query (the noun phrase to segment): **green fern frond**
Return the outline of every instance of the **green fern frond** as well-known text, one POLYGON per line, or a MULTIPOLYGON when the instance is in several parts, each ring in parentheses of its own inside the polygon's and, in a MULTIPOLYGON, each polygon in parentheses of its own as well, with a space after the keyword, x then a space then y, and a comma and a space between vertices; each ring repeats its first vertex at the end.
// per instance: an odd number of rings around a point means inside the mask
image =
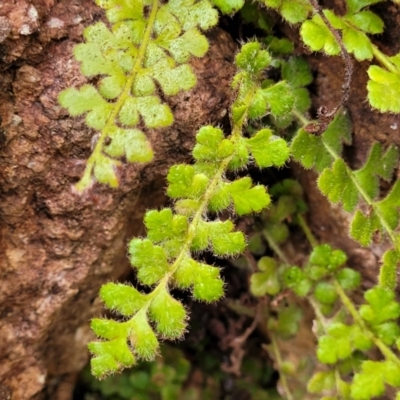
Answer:
MULTIPOLYGON (((158 338, 169 339, 178 339, 185 333, 187 313, 181 302, 173 298, 169 291, 174 287, 190 290, 196 300, 208 302, 218 300, 223 294, 223 282, 218 268, 196 259, 192 256, 200 251, 207 250, 220 257, 236 256, 245 250, 245 239, 243 233, 236 231, 232 220, 209 219, 207 213, 229 209, 240 215, 262 211, 271 201, 263 185, 254 185, 250 177, 229 181, 226 176, 228 171, 235 171, 253 160, 259 167, 283 165, 288 157, 289 150, 285 141, 277 137, 268 129, 263 129, 251 138, 244 138, 242 130, 250 114, 256 94, 261 90, 262 72, 269 64, 271 57, 259 44, 250 43, 244 46, 236 58, 239 71, 234 81, 239 97, 232 106, 234 116, 232 134, 226 138, 221 129, 209 126, 200 129, 196 138, 197 143, 193 153, 195 160, 193 165, 175 165, 169 170, 167 194, 176 201, 174 209, 166 208, 159 211, 148 211, 144 219, 148 238, 131 240, 129 247, 130 260, 136 270, 139 282, 153 289, 147 295, 130 286, 109 284, 102 287, 101 296, 107 307, 124 316, 126 320, 122 322, 93 319, 92 328, 102 341, 90 343, 89 348, 94 356, 92 360, 92 372, 98 378, 132 365, 139 359, 153 359, 158 351, 158 338)), ((262 113, 272 112, 273 105, 266 102, 262 113)))
POLYGON ((250 280, 250 290, 253 295, 259 297, 264 296, 267 294, 272 296, 278 294, 281 289, 281 285, 278 279, 278 267, 277 262, 273 258, 264 256, 258 261, 257 266, 260 272, 256 272, 251 275, 250 280))
POLYGON ((136 127, 142 121, 145 128, 160 128, 170 126, 173 122, 173 115, 168 105, 161 102, 157 89, 157 84, 167 96, 176 95, 180 90, 188 90, 196 84, 196 78, 188 62, 191 56, 201 57, 208 51, 208 41, 199 30, 207 30, 217 23, 218 15, 207 0, 171 0, 165 5, 158 1, 138 0, 131 1, 121 0, 97 0, 97 4, 105 9, 111 28, 107 27, 102 21, 86 28, 84 34, 86 42, 75 46, 74 56, 81 64, 82 73, 88 77, 101 76, 97 89, 91 85, 85 85, 79 89, 68 88, 59 95, 59 101, 74 117, 86 113, 86 122, 89 127, 99 131, 99 136, 92 153, 88 160, 83 177, 76 185, 77 191, 83 191, 92 185, 94 179, 115 188, 119 184, 115 168, 120 164, 117 159, 123 157, 130 162, 149 162, 153 156, 151 146, 142 130, 136 127))
MULTIPOLYGON (((291 147, 293 157, 305 167, 310 168, 314 167, 320 174, 318 181, 318 186, 322 192, 332 203, 341 203, 346 211, 355 212, 350 227, 350 235, 363 246, 369 246, 377 234, 387 234, 393 245, 397 255, 400 250, 399 235, 395 231, 399 224, 400 196, 400 185, 397 181, 384 199, 379 198, 379 183, 380 179, 390 182, 399 159, 398 149, 391 145, 385 152, 381 144, 375 143, 372 147, 369 155, 363 167, 355 171, 349 168, 341 156, 343 142, 350 145, 350 125, 343 114, 336 117, 323 134, 319 136, 312 135, 300 129, 294 138, 291 147), (363 205, 368 207, 367 212, 359 208, 363 205)), ((396 281, 393 271, 400 258, 384 256, 385 261, 382 266, 380 274, 380 283, 386 287, 393 289, 396 285, 396 281)))
POLYGON ((362 199, 371 209, 368 215, 357 212, 351 225, 350 232, 351 236, 366 247, 371 243, 373 234, 377 230, 385 232, 390 236, 396 246, 397 245, 394 232, 399 222, 399 217, 398 213, 400 205, 397 195, 400 186, 396 183, 391 192, 382 200, 378 200, 379 188, 379 178, 389 181, 392 177, 393 171, 398 161, 398 149, 391 146, 384 154, 380 144, 375 143, 363 168, 356 171, 351 170, 342 159, 337 158, 331 168, 327 168, 323 171, 318 180, 318 185, 322 192, 334 203, 341 202, 346 211, 352 212, 362 199))
POLYGON ((358 325, 346 325, 340 322, 330 324, 326 335, 320 337, 317 354, 318 358, 322 363, 329 364, 337 363, 339 360, 343 360, 351 356, 353 352, 358 350, 363 351, 369 350, 373 345, 372 341, 358 325))

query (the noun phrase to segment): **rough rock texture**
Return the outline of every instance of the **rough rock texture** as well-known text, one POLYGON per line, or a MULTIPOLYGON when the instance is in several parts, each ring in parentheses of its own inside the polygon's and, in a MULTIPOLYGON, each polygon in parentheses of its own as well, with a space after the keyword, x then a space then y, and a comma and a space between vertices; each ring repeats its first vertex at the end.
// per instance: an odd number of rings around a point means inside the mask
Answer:
POLYGON ((64 87, 85 83, 71 54, 74 44, 80 41, 84 26, 102 17, 102 11, 89 0, 31 0, 17 0, 0 2, 0 216, 1 220, 0 271, 0 399, 70 399, 74 378, 87 361, 86 343, 90 335, 88 324, 90 318, 101 310, 99 303, 95 301, 100 285, 108 280, 117 278, 127 272, 126 245, 129 237, 142 231, 142 215, 147 208, 160 206, 166 200, 163 193, 165 172, 172 163, 188 160, 195 133, 201 124, 219 122, 226 115, 231 99, 229 83, 234 71, 232 63, 236 47, 227 34, 217 29, 209 33, 212 46, 206 58, 192 61, 199 81, 197 87, 170 100, 177 122, 169 129, 147 132, 157 156, 151 164, 125 166, 119 170, 121 185, 116 191, 97 185, 83 198, 72 193, 71 186, 81 176, 94 132, 86 127, 82 118, 71 119, 57 103, 57 95, 64 87))

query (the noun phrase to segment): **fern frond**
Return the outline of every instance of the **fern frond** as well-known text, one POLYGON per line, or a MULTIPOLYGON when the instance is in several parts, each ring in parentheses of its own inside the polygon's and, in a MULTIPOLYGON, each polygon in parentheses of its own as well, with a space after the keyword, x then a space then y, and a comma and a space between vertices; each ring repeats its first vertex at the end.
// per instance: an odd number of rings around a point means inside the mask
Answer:
POLYGON ((395 231, 399 224, 400 194, 400 185, 398 180, 384 199, 379 198, 379 179, 390 182, 399 159, 398 149, 391 145, 385 152, 379 143, 374 144, 363 167, 355 171, 348 167, 341 157, 342 143, 350 144, 350 125, 346 122, 347 118, 343 114, 338 116, 321 136, 315 136, 300 129, 292 142, 291 148, 294 159, 307 168, 315 168, 320 174, 318 181, 318 186, 322 192, 333 203, 341 203, 346 211, 353 212, 357 207, 350 226, 350 235, 363 246, 369 246, 377 233, 386 234, 392 242, 394 249, 392 255, 386 254, 380 273, 380 283, 386 287, 393 289, 396 285, 396 280, 393 272, 400 259, 400 247, 399 234, 395 231), (368 207, 367 213, 359 208, 363 205, 368 207))
MULTIPOLYGON (((95 376, 102 377, 107 374, 132 365, 139 359, 152 359, 158 351, 158 338, 176 339, 182 336, 186 328, 187 313, 182 303, 172 297, 170 290, 175 287, 190 290, 196 300, 208 302, 218 300, 223 294, 223 283, 218 268, 193 258, 193 254, 207 250, 220 257, 236 256, 245 250, 245 239, 243 233, 235 231, 232 220, 221 221, 218 217, 211 221, 206 215, 211 211, 233 210, 239 215, 262 211, 271 201, 263 185, 254 185, 249 176, 230 182, 225 175, 229 172, 245 166, 252 158, 259 167, 283 165, 289 156, 289 150, 285 141, 273 135, 270 129, 262 129, 253 138, 245 138, 242 133, 257 93, 265 93, 260 89, 263 71, 269 64, 271 57, 257 42, 245 45, 235 59, 239 69, 234 85, 238 92, 238 98, 232 106, 233 122, 232 134, 226 139, 221 129, 209 126, 200 129, 196 138, 197 143, 193 153, 195 161, 193 165, 175 165, 169 170, 167 194, 176 201, 174 209, 166 208, 159 211, 147 211, 145 218, 148 238, 131 240, 129 247, 131 262, 137 272, 137 278, 141 284, 152 287, 152 291, 146 295, 129 286, 109 284, 102 287, 101 296, 107 307, 123 315, 127 319, 123 322, 94 319, 92 323, 93 330, 103 341, 90 343, 89 348, 94 356, 92 360, 92 371, 95 376)), ((272 112, 273 104, 266 103, 262 112, 272 112)))
POLYGON ((196 84, 196 78, 188 62, 191 56, 202 57, 208 50, 208 41, 199 30, 207 30, 217 23, 218 15, 207 0, 172 0, 164 5, 157 0, 136 0, 132 1, 120 0, 97 0, 97 4, 105 9, 111 28, 100 22, 86 28, 84 34, 86 42, 76 46, 74 50, 75 57, 81 64, 82 73, 88 77, 100 76, 100 80, 97 88, 92 85, 85 85, 79 89, 68 88, 59 95, 59 102, 74 116, 86 114, 86 122, 89 127, 99 131, 99 137, 88 160, 84 174, 76 186, 77 191, 84 191, 95 181, 115 187, 119 184, 115 169, 120 164, 117 159, 123 157, 130 162, 149 162, 154 155, 143 130, 136 127, 142 122, 145 128, 160 128, 170 126, 173 122, 173 116, 169 106, 161 102, 157 89, 157 84, 167 96, 176 95, 180 90, 188 90, 196 84))

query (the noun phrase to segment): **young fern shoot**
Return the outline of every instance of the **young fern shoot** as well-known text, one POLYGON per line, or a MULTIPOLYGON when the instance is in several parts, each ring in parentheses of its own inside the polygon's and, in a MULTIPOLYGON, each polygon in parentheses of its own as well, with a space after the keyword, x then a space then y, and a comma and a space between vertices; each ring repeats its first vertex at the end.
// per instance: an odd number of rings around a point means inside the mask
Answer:
POLYGON ((175 201, 174 207, 148 211, 144 219, 147 230, 147 239, 132 239, 129 246, 130 258, 140 283, 151 288, 150 293, 143 293, 128 285, 109 283, 102 287, 100 295, 107 308, 122 315, 123 321, 96 318, 92 320, 92 329, 102 340, 89 343, 89 348, 94 357, 91 363, 93 375, 100 378, 108 374, 133 365, 137 359, 152 360, 158 352, 160 339, 176 339, 181 337, 186 330, 187 313, 183 304, 169 293, 172 288, 189 289, 196 300, 209 302, 217 300, 223 295, 223 285, 218 268, 193 258, 193 254, 207 250, 220 257, 234 256, 242 253, 245 247, 245 239, 242 233, 234 230, 234 223, 230 220, 210 219, 209 213, 218 213, 225 209, 234 210, 238 216, 260 211, 269 205, 270 199, 263 185, 253 185, 250 176, 231 181, 226 176, 228 172, 245 168, 252 160, 259 167, 282 166, 290 155, 286 141, 275 136, 269 128, 262 129, 250 138, 243 137, 243 129, 249 117, 259 117, 271 110, 282 109, 293 103, 288 96, 284 96, 284 84, 280 82, 264 89, 262 85, 264 71, 273 61, 267 50, 262 50, 259 43, 247 43, 236 57, 236 64, 239 70, 233 81, 233 87, 237 92, 237 98, 232 107, 232 132, 226 139, 221 129, 210 126, 201 127, 196 138, 197 143, 193 151, 194 165, 177 164, 169 170, 167 194, 175 201))
POLYGON ((218 13, 207 0, 172 0, 164 5, 158 0, 96 0, 97 4, 107 10, 106 15, 111 26, 111 30, 102 22, 98 22, 86 28, 84 34, 87 43, 78 44, 74 49, 75 58, 81 63, 82 73, 88 77, 102 76, 97 88, 89 83, 78 89, 68 88, 59 95, 59 101, 73 117, 86 113, 86 124, 99 132, 93 151, 89 158, 82 178, 75 186, 78 192, 82 192, 89 188, 95 180, 113 187, 118 187, 118 180, 115 169, 120 163, 117 159, 123 157, 130 162, 149 162, 153 156, 151 146, 139 125, 149 128, 160 128, 170 126, 173 122, 173 115, 168 105, 162 102, 159 96, 157 84, 166 96, 172 96, 183 90, 189 90, 195 86, 196 78, 188 62, 192 55, 200 57, 208 51, 208 41, 199 29, 206 30, 216 25, 218 21, 218 13))

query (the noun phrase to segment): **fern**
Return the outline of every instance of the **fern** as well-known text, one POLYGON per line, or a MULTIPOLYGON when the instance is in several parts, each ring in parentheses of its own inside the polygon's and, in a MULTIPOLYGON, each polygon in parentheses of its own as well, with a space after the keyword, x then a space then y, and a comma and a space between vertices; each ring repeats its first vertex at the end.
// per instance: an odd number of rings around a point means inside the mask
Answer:
MULTIPOLYGON (((393 293, 383 288, 378 286, 366 292, 364 296, 367 303, 361 306, 358 310, 347 295, 345 291, 356 288, 359 282, 347 278, 344 282, 338 279, 331 284, 337 296, 341 301, 348 315, 354 319, 350 325, 346 313, 341 317, 337 315, 319 339, 317 354, 319 360, 326 364, 334 366, 337 375, 344 375, 344 379, 337 377, 341 385, 336 385, 339 394, 345 398, 358 400, 374 398, 385 393, 385 385, 400 388, 399 374, 400 370, 400 361, 396 354, 389 347, 394 345, 400 331, 397 319, 400 315, 400 304, 395 301, 393 293), (374 347, 378 347, 385 359, 378 361, 374 361, 359 359, 359 352, 365 353, 374 347), (346 376, 350 372, 355 372, 353 380, 349 385, 346 376), (355 368, 351 371, 345 366, 352 362, 355 368)), ((329 297, 325 292, 319 296, 315 295, 316 300, 323 306, 329 297)), ((311 387, 322 378, 314 376, 311 387)))
MULTIPOLYGON (((343 42, 348 52, 354 54, 355 58, 360 61, 373 58, 373 46, 367 34, 378 34, 383 32, 384 25, 382 20, 375 14, 369 10, 364 10, 365 7, 379 1, 372 0, 367 2, 363 1, 347 1, 347 13, 343 16, 339 17, 330 10, 324 10, 323 13, 334 28, 341 31, 343 42)), ((318 13, 311 20, 305 21, 302 25, 300 30, 303 41, 308 46, 314 51, 324 50, 328 55, 336 55, 340 54, 341 50, 334 36, 321 17, 318 13)))
MULTIPOLYGON (((232 106, 233 125, 231 135, 225 139, 221 129, 210 126, 201 128, 196 137, 197 144, 192 152, 196 162, 192 165, 175 165, 169 170, 167 194, 176 201, 174 210, 169 208, 158 211, 153 210, 146 213, 145 220, 147 239, 132 239, 129 249, 132 264, 136 269, 139 282, 152 288, 148 294, 126 285, 110 283, 102 287, 100 295, 108 308, 117 312, 126 319, 122 322, 97 318, 92 321, 92 329, 103 340, 90 343, 89 348, 94 356, 92 360, 92 372, 97 378, 134 364, 136 359, 153 359, 159 349, 158 338, 177 339, 182 336, 186 328, 187 313, 183 305, 171 295, 170 290, 174 287, 191 290, 195 299, 208 302, 218 300, 223 294, 223 285, 218 268, 194 259, 193 254, 207 249, 218 256, 236 256, 245 249, 245 238, 241 232, 234 231, 234 223, 230 220, 221 221, 218 217, 211 221, 207 216, 208 211, 219 212, 227 208, 233 210, 239 215, 262 211, 271 201, 263 186, 253 185, 249 176, 233 181, 226 179, 226 172, 244 168, 252 158, 258 167, 282 166, 290 153, 285 141, 274 136, 270 129, 262 129, 250 138, 244 138, 242 131, 248 117, 264 114, 266 109, 275 110, 275 104, 269 101, 276 92, 281 96, 286 87, 278 84, 262 89, 261 85, 263 72, 272 62, 271 56, 256 43, 250 43, 243 46, 242 51, 235 57, 239 71, 232 83, 239 95, 232 106), (261 94, 267 99, 261 106, 255 100, 261 94)), ((286 100, 279 96, 279 101, 286 105, 286 100)))
MULTIPOLYGON (((367 84, 368 98, 371 106, 383 112, 400 112, 400 54, 390 57, 381 52, 377 46, 373 44, 368 35, 382 34, 384 28, 384 24, 381 18, 371 11, 365 8, 382 0, 347 0, 347 13, 340 17, 330 10, 323 10, 323 15, 332 27, 340 32, 344 48, 359 61, 376 59, 382 66, 373 65, 369 67, 368 72, 369 80, 367 84)), ((341 53, 340 44, 321 14, 315 14, 312 18, 303 22, 300 31, 302 39, 307 46, 313 51, 323 51, 329 55, 337 55, 341 53)), ((299 6, 302 1, 298 1, 299 6)))
POLYGON ((161 101, 158 93, 157 84, 166 96, 174 95, 183 90, 188 90, 196 84, 196 78, 188 62, 191 56, 201 57, 208 51, 208 41, 199 29, 206 30, 217 24, 218 15, 207 0, 194 1, 188 0, 173 0, 163 5, 157 0, 136 0, 132 1, 120 0, 97 0, 97 4, 106 10, 107 18, 111 26, 111 30, 102 21, 86 28, 84 34, 86 42, 75 46, 74 56, 81 64, 82 73, 88 77, 101 77, 97 88, 90 84, 84 85, 80 89, 68 88, 59 95, 60 104, 67 109, 72 116, 86 114, 86 122, 89 127, 99 131, 98 137, 82 178, 76 185, 76 189, 80 192, 90 188, 94 179, 115 188, 118 184, 116 168, 120 164, 118 158, 125 157, 128 162, 149 162, 154 155, 141 126, 148 128, 160 128, 170 126, 173 122, 173 116, 169 106, 161 101))
POLYGON ((380 284, 392 289, 396 286, 395 271, 400 258, 399 236, 395 231, 399 222, 399 182, 397 181, 389 193, 382 200, 379 196, 379 178, 391 182, 394 170, 398 161, 398 149, 392 146, 384 152, 380 144, 374 144, 364 166, 358 170, 354 171, 348 167, 341 157, 343 143, 351 144, 351 126, 346 114, 341 114, 333 121, 322 135, 316 136, 308 133, 301 128, 292 141, 291 148, 294 159, 307 168, 314 168, 321 173, 318 182, 318 186, 331 202, 336 203, 341 202, 346 211, 352 212, 358 207, 350 225, 350 235, 362 245, 366 247, 370 245, 376 233, 386 234, 392 242, 394 249, 388 251, 383 257, 383 263, 380 275, 380 284), (359 209, 363 205, 367 205, 367 210, 359 209))
MULTIPOLYGON (((275 202, 268 212, 263 213, 264 230, 268 229, 276 214, 268 214, 274 207, 283 211, 284 220, 296 221, 303 229, 313 248, 308 260, 303 267, 292 266, 272 236, 266 236, 268 243, 280 260, 269 257, 262 257, 257 264, 260 271, 252 274, 250 288, 255 296, 273 295, 278 296, 289 288, 298 296, 308 299, 315 312, 317 323, 314 330, 318 337, 317 357, 320 362, 326 365, 329 369, 315 372, 306 386, 309 393, 318 393, 344 399, 367 400, 383 395, 386 390, 386 385, 399 388, 400 360, 393 350, 394 346, 399 348, 400 327, 398 321, 400 314, 400 304, 396 301, 394 292, 378 286, 367 291, 364 296, 366 302, 358 308, 347 294, 358 288, 361 282, 360 274, 346 266, 347 256, 340 250, 334 250, 328 244, 319 245, 310 232, 302 215, 305 208, 292 206, 301 203, 302 194, 297 183, 288 179, 271 188, 271 193, 275 193, 275 202), (383 359, 371 361, 366 358, 369 351, 375 348, 380 349, 383 359)), ((276 334, 282 340, 292 337, 299 330, 290 306, 279 313, 278 318, 269 317, 268 327, 273 341, 276 334), (286 312, 292 316, 290 322, 282 323, 286 312)), ((287 398, 294 398, 290 393, 290 384, 282 382, 287 398)))
POLYGON ((220 9, 221 12, 225 14, 232 14, 240 10, 244 5, 245 0, 212 0, 213 4, 220 9))
POLYGON ((272 8, 279 12, 285 20, 286 20, 290 23, 296 23, 303 22, 307 17, 311 11, 312 7, 308 0, 262 0, 263 4, 268 7, 272 8))

